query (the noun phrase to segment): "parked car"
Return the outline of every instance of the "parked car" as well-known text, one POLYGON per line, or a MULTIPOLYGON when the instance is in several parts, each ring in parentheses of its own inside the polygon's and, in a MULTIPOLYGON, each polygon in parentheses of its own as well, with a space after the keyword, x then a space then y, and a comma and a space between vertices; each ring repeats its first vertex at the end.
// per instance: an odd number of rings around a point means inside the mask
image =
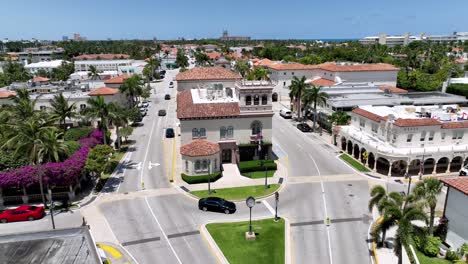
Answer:
POLYGON ((284 108, 280 110, 280 116, 281 116, 286 119, 290 119, 292 118, 292 114, 290 110, 286 108, 284 108))
POLYGON ((166 138, 174 138, 175 136, 174 129, 172 128, 167 128, 166 131, 166 138))
POLYGON ((158 111, 158 116, 166 116, 166 110, 162 109, 158 111))
POLYGON ((42 218, 45 214, 45 210, 44 210, 43 206, 30 206, 24 205, 26 206, 19 206, 18 208, 14 209, 10 209, 0 213, 0 222, 3 223, 12 222, 23 221, 27 221, 25 220, 31 221, 42 218))
POLYGON ((141 104, 142 107, 147 108, 149 107, 149 101, 144 100, 141 104))
POLYGON ((174 84, 172 80, 169 84, 169 88, 174 88, 174 84))
POLYGON ((297 125, 297 128, 303 132, 312 132, 312 128, 307 124, 305 123, 301 123, 297 125))
POLYGON ((460 169, 459 176, 467 176, 468 174, 468 165, 464 166, 461 170, 460 169))
POLYGON ((143 117, 146 116, 147 112, 147 108, 142 107, 140 108, 139 109, 139 110, 141 114, 143 117))
POLYGON ((209 197, 207 198, 203 198, 199 200, 198 206, 200 210, 207 211, 223 212, 226 214, 230 214, 235 212, 236 210, 236 205, 232 202, 223 199, 218 197, 209 197))
POLYGON ((171 98, 170 94, 166 94, 165 96, 165 100, 170 100, 171 98))

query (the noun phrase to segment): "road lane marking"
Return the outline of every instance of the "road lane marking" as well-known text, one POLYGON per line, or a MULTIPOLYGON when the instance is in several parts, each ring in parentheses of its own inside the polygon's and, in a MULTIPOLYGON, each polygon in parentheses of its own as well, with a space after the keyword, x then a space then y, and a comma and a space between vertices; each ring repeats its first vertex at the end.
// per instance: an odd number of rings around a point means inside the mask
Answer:
POLYGON ((262 202, 265 206, 271 213, 274 217, 275 215, 275 211, 269 203, 265 200, 262 201, 262 202))
POLYGON ((319 225, 323 224, 323 220, 316 220, 316 221, 300 222, 295 223, 291 223, 291 227, 300 226, 315 225, 319 225))
POLYGON ((120 243, 123 245, 121 246, 126 246, 139 244, 151 242, 158 241, 160 241, 160 237, 154 237, 152 238, 142 239, 130 241, 120 243))
POLYGON ((154 213, 150 205, 149 204, 147 197, 144 197, 145 201, 150 211, 150 212, 155 220, 160 229, 163 236, 167 242, 169 246, 176 258, 179 264, 183 264, 182 263, 175 250, 168 238, 161 225, 158 219, 154 213))
POLYGON ((169 239, 174 238, 187 236, 196 235, 200 234, 199 230, 195 230, 197 231, 193 231, 180 233, 168 235, 168 237, 169 239))
MULTIPOLYGON (((150 135, 146 149, 143 161, 143 167, 146 162, 146 161, 148 154, 149 149, 151 144, 151 141, 154 130, 156 118, 154 118, 153 121, 152 126, 150 131, 150 135)), ((141 169, 140 172, 140 189, 144 189, 143 174, 143 169, 141 169)))

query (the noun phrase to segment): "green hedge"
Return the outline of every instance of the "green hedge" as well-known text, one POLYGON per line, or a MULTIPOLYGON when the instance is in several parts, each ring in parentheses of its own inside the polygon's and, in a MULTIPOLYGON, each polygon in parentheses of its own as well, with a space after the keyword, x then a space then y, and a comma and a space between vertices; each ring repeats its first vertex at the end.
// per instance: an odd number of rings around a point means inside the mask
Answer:
POLYGON ((269 170, 276 170, 277 168, 277 164, 272 160, 254 160, 252 161, 243 161, 239 163, 239 169, 241 173, 257 171, 264 171, 266 166, 268 171, 269 170))
POLYGON ((81 146, 79 142, 75 141, 66 141, 65 143, 67 144, 70 149, 70 155, 71 155, 76 152, 76 151, 80 149, 81 146))
POLYGON ((468 84, 452 84, 447 87, 447 92, 450 93, 458 95, 462 95, 463 96, 468 97, 468 84))
POLYGON ((77 141, 83 138, 85 138, 89 136, 93 131, 94 129, 91 127, 79 127, 77 128, 72 128, 67 130, 64 135, 64 140, 67 141, 77 141))
POLYGON ((221 172, 217 172, 209 175, 208 174, 206 175, 190 176, 183 173, 181 174, 182 178, 186 183, 190 184, 207 183, 210 176, 210 182, 214 182, 221 178, 222 176, 221 172))

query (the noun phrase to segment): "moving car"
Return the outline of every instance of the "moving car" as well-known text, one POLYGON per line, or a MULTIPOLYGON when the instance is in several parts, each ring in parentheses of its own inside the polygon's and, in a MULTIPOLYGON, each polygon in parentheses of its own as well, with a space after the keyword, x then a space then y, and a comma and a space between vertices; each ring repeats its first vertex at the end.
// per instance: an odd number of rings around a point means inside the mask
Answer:
POLYGON ((312 129, 308 124, 304 123, 299 123, 298 125, 297 123, 297 128, 303 132, 312 132, 312 129))
POLYGON ((166 131, 166 138, 174 138, 175 135, 174 130, 173 128, 167 128, 166 131))
POLYGON ((0 222, 3 223, 21 221, 27 221, 25 220, 31 221, 42 218, 45 214, 45 210, 44 210, 43 206, 30 206, 24 205, 26 206, 21 206, 15 209, 10 209, 0 213, 0 222))
POLYGON ((280 110, 280 116, 281 116, 286 119, 290 119, 292 118, 292 114, 290 110, 285 108, 284 108, 280 110))
POLYGON ((468 174, 468 165, 464 166, 461 170, 460 169, 459 176, 467 176, 468 174))
POLYGON ((165 100, 170 100, 171 98, 170 94, 166 94, 165 96, 165 100))
POLYGON ((232 202, 216 197, 209 197, 207 198, 203 198, 199 200, 198 206, 200 210, 206 211, 210 211, 223 212, 226 214, 230 214, 235 212, 236 210, 236 205, 232 202))
POLYGON ((166 116, 166 110, 162 109, 158 111, 158 116, 166 116))
POLYGON ((174 84, 172 80, 169 84, 169 88, 174 88, 174 84))

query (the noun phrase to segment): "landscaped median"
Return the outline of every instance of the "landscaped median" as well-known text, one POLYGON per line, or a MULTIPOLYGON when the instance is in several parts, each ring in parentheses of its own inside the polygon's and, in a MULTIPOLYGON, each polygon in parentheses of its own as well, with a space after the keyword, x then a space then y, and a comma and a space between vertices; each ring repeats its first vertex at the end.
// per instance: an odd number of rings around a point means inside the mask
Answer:
POLYGON ((212 182, 215 182, 221 178, 222 177, 222 173, 221 172, 217 172, 209 175, 208 174, 204 175, 190 176, 183 173, 181 175, 182 178, 186 183, 191 184, 207 183, 209 179, 211 183, 212 182))
POLYGON ((228 223, 214 223, 206 225, 207 230, 229 263, 233 264, 256 263, 256 264, 285 263, 285 221, 281 218, 277 223, 272 219, 258 220, 252 222, 252 230, 256 235, 256 240, 247 241, 244 234, 249 231, 249 221, 228 223))
POLYGON ((261 197, 266 196, 273 193, 279 189, 280 185, 278 184, 270 184, 266 190, 264 185, 248 186, 241 187, 227 188, 212 190, 212 194, 208 194, 208 190, 193 191, 189 193, 196 196, 202 198, 213 196, 219 197, 228 200, 241 200, 245 199, 250 196, 257 197, 261 197))
POLYGON ((367 168, 361 163, 347 154, 342 154, 338 157, 344 161, 357 170, 361 172, 369 172, 371 171, 367 168))

